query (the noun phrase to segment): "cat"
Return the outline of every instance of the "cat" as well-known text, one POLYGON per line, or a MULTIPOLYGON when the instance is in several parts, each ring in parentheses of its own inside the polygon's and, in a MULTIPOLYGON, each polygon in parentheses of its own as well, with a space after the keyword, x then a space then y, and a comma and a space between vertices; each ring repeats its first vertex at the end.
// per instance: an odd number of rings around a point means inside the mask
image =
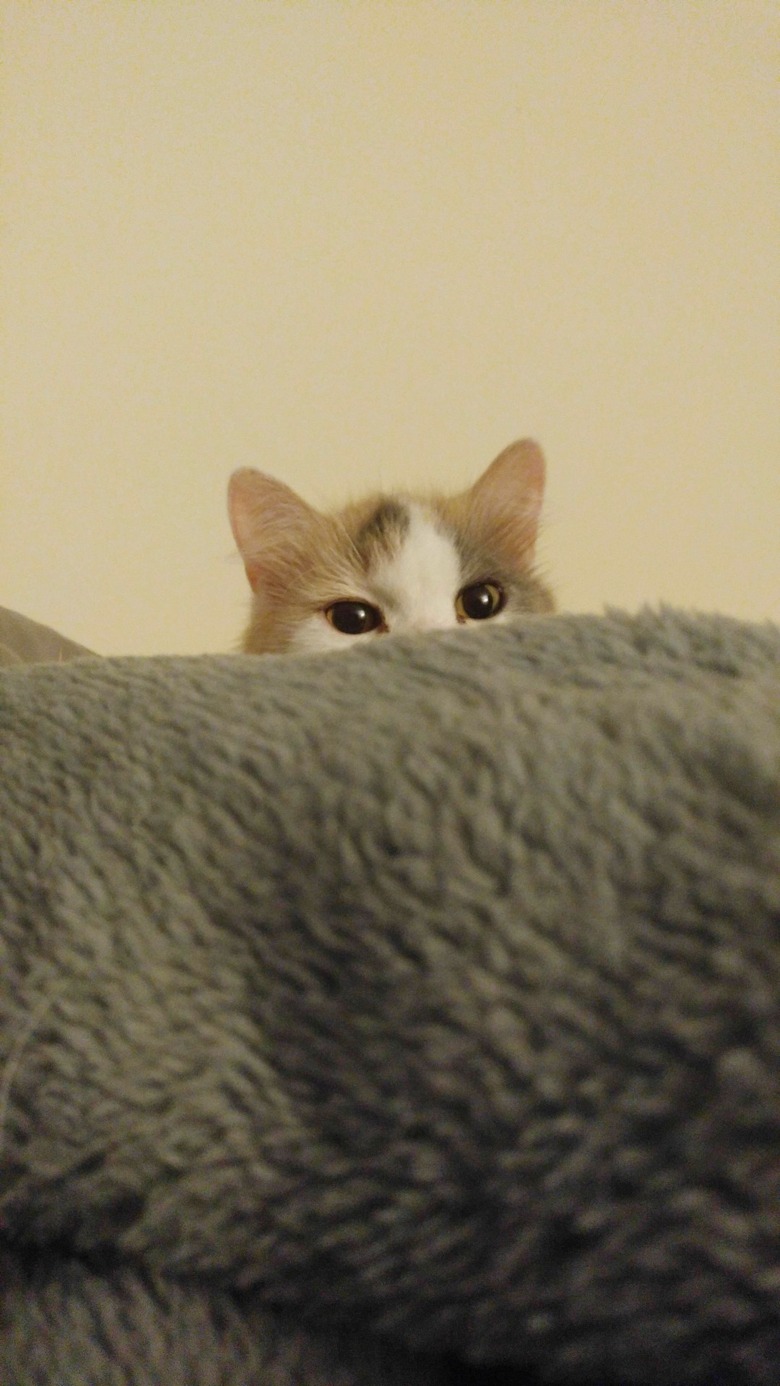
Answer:
POLYGON ((398 493, 375 495, 326 514, 313 508, 284 483, 249 467, 233 472, 228 489, 229 518, 252 592, 251 616, 240 648, 251 654, 345 650, 386 633, 410 633, 514 620, 525 615, 554 611, 554 596, 534 568, 534 553, 545 484, 545 462, 537 444, 525 439, 506 447, 469 489, 453 496, 398 493))

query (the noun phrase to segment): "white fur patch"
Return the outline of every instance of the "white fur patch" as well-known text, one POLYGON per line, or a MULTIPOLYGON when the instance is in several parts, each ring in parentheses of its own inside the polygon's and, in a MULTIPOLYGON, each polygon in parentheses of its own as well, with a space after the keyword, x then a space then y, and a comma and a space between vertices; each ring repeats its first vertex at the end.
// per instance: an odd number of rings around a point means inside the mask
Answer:
POLYGON ((409 527, 398 551, 382 561, 371 575, 371 585, 380 599, 378 603, 384 612, 390 633, 408 633, 450 628, 456 626, 455 600, 461 583, 459 558, 453 541, 439 530, 420 504, 409 503, 409 527))
MULTIPOLYGON (((453 628, 458 624, 454 605, 461 583, 460 561, 453 540, 443 533, 420 504, 409 502, 409 526, 397 552, 381 560, 356 591, 332 593, 334 600, 344 597, 364 600, 381 609, 388 633, 410 633, 453 628)), ((335 630, 321 612, 300 626, 293 636, 291 646, 295 651, 312 653, 343 650, 381 634, 376 632, 358 636, 348 636, 335 630)))
POLYGON ((292 634, 289 647, 291 651, 303 654, 335 652, 347 650, 358 640, 367 640, 371 636, 348 636, 336 630, 329 622, 323 613, 318 613, 305 620, 292 634))

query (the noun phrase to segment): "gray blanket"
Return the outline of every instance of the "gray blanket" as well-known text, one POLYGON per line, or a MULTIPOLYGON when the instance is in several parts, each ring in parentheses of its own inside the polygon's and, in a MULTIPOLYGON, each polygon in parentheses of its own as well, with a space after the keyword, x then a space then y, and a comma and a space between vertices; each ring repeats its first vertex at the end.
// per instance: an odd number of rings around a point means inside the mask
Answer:
POLYGON ((340 657, 111 659, 11 668, 0 676, 0 1383, 18 1386, 382 1386, 386 1383, 778 1383, 780 1366, 780 630, 665 612, 533 619, 519 628, 384 642, 340 657))

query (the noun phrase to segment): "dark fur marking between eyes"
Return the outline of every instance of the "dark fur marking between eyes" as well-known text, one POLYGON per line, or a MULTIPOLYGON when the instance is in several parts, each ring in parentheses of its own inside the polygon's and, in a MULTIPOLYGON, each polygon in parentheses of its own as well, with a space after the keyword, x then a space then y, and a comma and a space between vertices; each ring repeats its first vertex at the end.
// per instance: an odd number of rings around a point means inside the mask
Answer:
POLYGON ((365 562, 374 561, 379 554, 389 553, 401 542, 408 532, 410 521, 408 510, 402 503, 394 499, 387 499, 379 502, 373 513, 361 526, 356 535, 355 544, 358 551, 365 562))

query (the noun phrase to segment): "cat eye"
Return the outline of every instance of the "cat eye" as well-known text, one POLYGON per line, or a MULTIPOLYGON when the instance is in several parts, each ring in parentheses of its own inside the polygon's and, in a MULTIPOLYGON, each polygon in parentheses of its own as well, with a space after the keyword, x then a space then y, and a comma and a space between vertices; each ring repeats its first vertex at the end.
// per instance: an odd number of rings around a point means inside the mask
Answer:
POLYGON ((459 594, 455 604, 456 614, 461 621, 475 621, 484 620, 492 617, 502 610, 506 602, 506 594, 499 584, 487 581, 464 587, 459 594))
POLYGON ((342 634, 355 636, 365 634, 377 629, 384 624, 382 613, 378 608, 369 603, 356 600, 341 600, 333 603, 324 610, 325 617, 334 628, 342 634))

